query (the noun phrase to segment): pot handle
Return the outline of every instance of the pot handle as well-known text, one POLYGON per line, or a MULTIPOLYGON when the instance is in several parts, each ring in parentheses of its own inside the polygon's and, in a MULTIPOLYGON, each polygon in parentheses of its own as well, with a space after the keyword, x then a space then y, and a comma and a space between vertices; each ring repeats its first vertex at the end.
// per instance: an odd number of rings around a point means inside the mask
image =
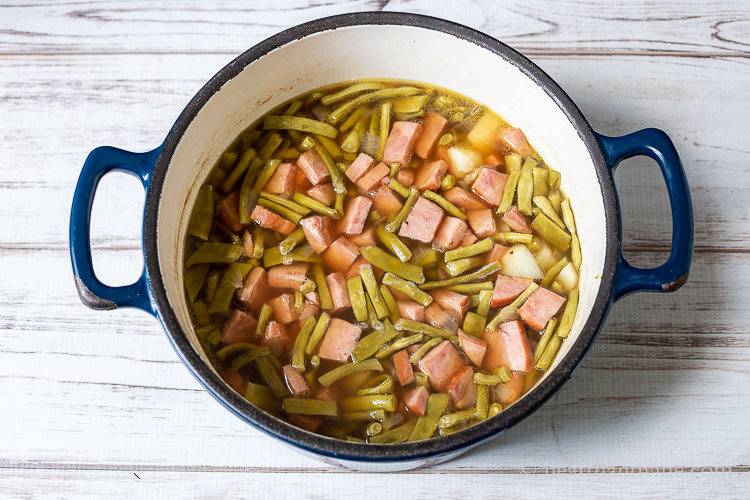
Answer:
MULTIPOLYGON (((687 280, 693 252, 694 224, 691 197, 684 169, 674 144, 665 132, 654 128, 649 128, 619 137, 610 137, 596 134, 607 164, 613 174, 620 161, 638 155, 644 155, 653 159, 658 163, 665 181, 669 197, 672 219, 672 243, 670 256, 665 263, 658 267, 649 269, 637 268, 630 265, 624 257, 620 242, 618 263, 612 297, 617 300, 631 293, 641 291, 671 292, 680 288, 687 280)), ((619 214, 619 196, 615 187, 618 206, 619 214)))
POLYGON ((110 310, 119 307, 135 307, 154 315, 154 311, 150 298, 148 282, 145 266, 138 280, 130 285, 114 287, 103 284, 96 276, 93 269, 90 245, 90 218, 92 205, 97 186, 102 177, 110 172, 117 171, 128 173, 138 177, 147 191, 149 186, 153 169, 162 147, 145 153, 134 153, 111 147, 98 147, 89 153, 79 176, 72 203, 69 232, 70 251, 76 288, 83 304, 92 309, 99 310, 110 310))

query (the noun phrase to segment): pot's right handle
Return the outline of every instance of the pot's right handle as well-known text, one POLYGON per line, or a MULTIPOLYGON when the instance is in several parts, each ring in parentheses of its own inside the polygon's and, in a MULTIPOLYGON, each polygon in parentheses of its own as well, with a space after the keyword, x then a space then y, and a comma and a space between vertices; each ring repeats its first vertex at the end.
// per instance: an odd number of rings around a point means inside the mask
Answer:
POLYGON ((669 292, 679 289, 687 280, 693 252, 694 226, 692 204, 686 175, 678 154, 674 145, 666 133, 657 129, 649 128, 619 137, 609 137, 596 134, 607 164, 613 174, 620 161, 638 155, 645 155, 655 160, 659 165, 667 187, 671 209, 672 223, 672 244, 670 256, 665 263, 658 267, 650 269, 637 268, 630 265, 624 257, 620 243, 619 259, 612 296, 616 300, 633 292, 644 291, 669 292))

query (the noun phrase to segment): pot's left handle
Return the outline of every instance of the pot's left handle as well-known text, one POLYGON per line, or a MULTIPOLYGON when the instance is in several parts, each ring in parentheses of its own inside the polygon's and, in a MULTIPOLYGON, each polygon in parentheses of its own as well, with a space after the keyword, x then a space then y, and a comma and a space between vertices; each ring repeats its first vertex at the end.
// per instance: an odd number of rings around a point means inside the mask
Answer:
POLYGON ((134 153, 111 147, 100 147, 91 151, 86 160, 78 180, 72 204, 69 231, 71 259, 76 287, 81 300, 87 307, 97 310, 108 310, 120 307, 135 307, 154 315, 154 310, 151 302, 145 266, 138 280, 133 284, 115 287, 106 285, 99 280, 94 273, 90 245, 90 218, 92 205, 97 186, 102 177, 110 172, 117 171, 128 173, 139 178, 147 191, 156 160, 161 151, 161 147, 147 153, 134 153))

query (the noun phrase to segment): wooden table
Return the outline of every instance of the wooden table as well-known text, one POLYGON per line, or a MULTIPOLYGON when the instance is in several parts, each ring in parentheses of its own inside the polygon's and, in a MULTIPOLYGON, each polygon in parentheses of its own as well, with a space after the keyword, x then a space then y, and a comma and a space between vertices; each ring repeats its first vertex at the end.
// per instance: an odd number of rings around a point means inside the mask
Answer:
MULTIPOLYGON (((743 497, 750 495, 750 313, 748 305, 750 214, 750 141, 750 7, 746 0, 672 2, 624 1, 354 1, 332 6, 309 1, 209 2, 80 2, 19 3, 0 7, 0 322, 0 497, 134 498, 217 497, 396 497, 507 498, 526 496, 743 497), (246 48, 291 25, 335 13, 377 9, 415 11, 458 21, 495 36, 528 55, 567 90, 599 132, 614 136, 652 125, 669 131, 688 170, 695 210, 696 251, 689 283, 676 294, 630 296, 615 306, 603 332, 573 379, 541 410, 494 441, 460 458, 437 467, 384 477, 338 469, 304 458, 240 422, 212 400, 180 363, 156 321, 140 311, 93 312, 80 304, 73 285, 67 245, 68 210, 78 173, 88 151, 104 143, 139 152, 157 146, 185 104, 210 76, 246 48)), ((126 284, 141 272, 140 223, 143 194, 137 181, 116 173, 104 179, 95 202, 92 240, 98 274, 110 284, 126 284)), ((664 260, 670 241, 670 223, 664 184, 653 162, 632 159, 616 175, 623 206, 626 253, 638 265, 655 265, 664 260)))

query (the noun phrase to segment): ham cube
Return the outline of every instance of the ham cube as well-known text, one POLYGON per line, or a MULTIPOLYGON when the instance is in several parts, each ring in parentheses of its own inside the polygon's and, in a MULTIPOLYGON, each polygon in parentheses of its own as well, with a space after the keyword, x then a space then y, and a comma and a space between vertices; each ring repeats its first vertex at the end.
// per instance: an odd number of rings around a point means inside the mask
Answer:
POLYGON ((327 387, 319 386, 317 390, 314 395, 315 399, 326 401, 333 401, 338 399, 338 393, 336 385, 327 387))
POLYGON ((408 168, 405 167, 400 169, 396 176, 396 180, 405 187, 409 188, 413 184, 415 177, 415 173, 414 169, 408 168))
POLYGON ((428 351, 418 363, 420 370, 428 376, 431 386, 436 390, 442 392, 446 389, 452 377, 464 364, 460 354, 447 339, 437 346, 428 351))
POLYGON ((308 300, 304 300, 304 305, 302 310, 299 314, 298 323, 300 326, 304 324, 310 317, 317 316, 320 311, 319 304, 314 303, 308 300))
MULTIPOLYGON (((369 262, 360 255, 359 255, 352 264, 349 268, 344 274, 347 280, 359 275, 359 268, 365 265, 369 265, 369 262)), ((381 279, 384 274, 384 272, 377 267, 371 266, 373 270, 375 276, 378 281, 381 279)))
POLYGON ((497 138, 499 143, 507 145, 510 149, 524 157, 530 156, 532 154, 532 150, 522 130, 517 128, 501 128, 498 132, 497 138))
POLYGON ((505 365, 510 370, 526 373, 532 369, 532 352, 523 325, 520 321, 516 320, 500 324, 494 332, 484 332, 483 338, 487 343, 487 350, 483 362, 483 367, 488 370, 495 370, 505 365))
POLYGON ((487 203, 493 206, 497 207, 501 202, 505 186, 507 182, 508 176, 488 167, 481 167, 479 173, 471 188, 474 193, 487 203))
POLYGON ((251 215, 252 220, 261 227, 267 228, 281 233, 288 236, 296 227, 294 223, 285 219, 273 212, 257 204, 251 215))
POLYGON ((381 185, 372 196, 373 205, 375 209, 385 216, 391 215, 397 213, 402 208, 403 204, 401 200, 388 185, 381 185))
POLYGON ((404 348, 393 355, 393 362, 397 377, 401 386, 405 386, 414 381, 414 375, 408 352, 404 348))
POLYGON ((420 348, 423 344, 419 343, 415 344, 414 344, 407 346, 406 350, 410 356, 420 348))
POLYGON ((253 313, 258 314, 269 295, 269 287, 267 273, 263 267, 254 267, 246 278, 241 289, 238 291, 238 297, 244 308, 252 311, 253 313))
POLYGON ((270 321, 267 325, 261 343, 263 346, 268 347, 270 351, 274 356, 279 357, 293 348, 294 340, 296 336, 292 329, 281 324, 276 321, 270 321))
POLYGON ((305 175, 312 185, 318 185, 330 180, 330 173, 326 164, 317 151, 313 150, 309 150, 301 154, 297 160, 297 165, 305 175))
POLYGON ((335 200, 335 192, 331 183, 325 183, 309 188, 306 192, 308 196, 321 203, 327 206, 331 206, 335 200))
POLYGON ((346 362, 349 358, 352 350, 355 346, 361 334, 361 330, 359 326, 338 318, 332 318, 327 329, 319 349, 319 356, 324 359, 342 362, 346 362))
POLYGON ((453 187, 442 194, 446 199, 458 207, 468 211, 475 210, 479 210, 488 208, 484 202, 474 194, 460 187, 453 187))
POLYGON ((245 230, 242 236, 243 256, 247 258, 252 258, 253 254, 254 244, 252 236, 249 230, 245 230))
POLYGON ((330 246, 334 239, 334 234, 331 219, 327 216, 312 216, 300 220, 300 224, 303 230, 306 239, 310 245, 317 254, 321 254, 330 246))
POLYGON ((475 235, 479 238, 483 238, 492 236, 498 232, 495 221, 493 211, 488 208, 468 211, 467 216, 469 224, 475 235))
POLYGON ((345 272, 350 268, 352 264, 359 255, 359 248, 353 243, 343 236, 336 239, 322 255, 324 262, 329 269, 333 271, 345 272))
POLYGON ((311 188, 312 184, 307 177, 299 167, 296 170, 295 188, 299 191, 305 191, 311 188))
POLYGON ((297 167, 292 163, 285 162, 278 165, 275 171, 264 187, 264 191, 275 194, 291 196, 295 191, 295 185, 297 174, 297 167))
POLYGON ((399 236, 408 238, 426 243, 431 243, 444 216, 442 209, 434 203, 420 196, 404 222, 401 226, 399 232, 399 236))
POLYGON ((489 166, 495 168, 505 165, 504 159, 499 153, 493 153, 484 158, 484 163, 489 166))
POLYGON ((464 353, 471 362, 473 364, 478 367, 482 367, 482 362, 487 350, 487 342, 481 339, 468 334, 459 329, 458 331, 459 343, 464 353))
POLYGON ((353 243, 359 247, 377 245, 377 240, 374 226, 371 225, 364 228, 360 234, 348 236, 348 239, 353 243))
POLYGON ((450 395, 452 406, 457 409, 463 409, 471 407, 476 403, 477 397, 477 389, 473 381, 474 370, 469 366, 464 366, 457 371, 451 378, 448 384, 446 392, 450 395))
POLYGON ((419 416, 424 416, 429 395, 428 389, 422 386, 419 386, 407 392, 403 397, 405 404, 409 411, 419 416))
POLYGON ((500 274, 497 277, 491 301, 491 307, 501 307, 509 304, 514 300, 530 285, 533 280, 524 278, 510 277, 500 274))
POLYGON ((298 290, 302 284, 306 281, 306 275, 308 270, 309 264, 301 262, 296 262, 288 265, 278 265, 269 269, 267 274, 269 286, 274 288, 298 290))
POLYGON ((451 311, 443 310, 434 300, 430 305, 425 308, 425 319, 430 325, 450 332, 454 332, 457 330, 459 323, 457 316, 451 311))
POLYGON ((534 330, 539 331, 543 330, 548 322, 560 309, 567 299, 545 288, 540 288, 531 294, 518 311, 518 315, 522 321, 534 330))
POLYGON ((449 164, 443 160, 436 160, 425 164, 417 170, 414 182, 414 186, 421 191, 428 190, 436 191, 440 188, 442 180, 449 168, 449 164))
POLYGON ((320 306, 320 301, 318 292, 307 292, 309 293, 305 293, 305 296, 306 300, 316 306, 320 306))
POLYGON ((452 250, 458 247, 466 236, 468 229, 467 224, 462 220, 456 217, 446 216, 441 224, 433 241, 432 246, 440 251, 452 250))
POLYGON ((422 130, 414 145, 414 154, 423 159, 427 159, 438 140, 445 130, 447 125, 447 119, 440 115, 435 113, 429 113, 423 118, 422 125, 422 130))
POLYGON ((217 204, 216 209, 220 219, 223 224, 232 231, 236 233, 240 232, 244 227, 240 221, 239 212, 239 191, 234 191, 217 204))
POLYGON ((411 300, 397 300, 397 305, 400 317, 406 319, 419 322, 425 322, 425 307, 418 303, 411 300))
POLYGON ((525 377, 523 373, 517 372, 512 372, 512 378, 510 382, 498 384, 494 388, 494 396, 495 400, 505 406, 506 406, 516 401, 520 397, 523 390, 525 377))
POLYGON ((464 315, 469 310, 470 300, 468 296, 444 289, 435 289, 429 292, 437 305, 444 310, 450 311, 461 321, 463 321, 464 315))
POLYGON ((222 342, 226 344, 231 344, 239 342, 253 342, 255 335, 255 331, 257 327, 257 320, 251 315, 236 308, 224 325, 221 337, 222 342))
POLYGON ((533 232, 527 217, 518 212, 516 206, 513 206, 503 215, 502 219, 513 231, 526 234, 531 234, 533 232))
POLYGON ((360 153, 347 169, 344 174, 355 184, 372 166, 375 160, 368 155, 364 153, 360 153))
POLYGON ((390 174, 390 170, 388 166, 381 162, 369 170, 356 181, 356 184, 361 191, 367 193, 375 189, 384 178, 390 174))
POLYGON ((351 304, 346 279, 341 272, 335 272, 327 275, 326 280, 331 296, 333 307, 329 312, 336 313, 348 308, 351 308, 351 304))
POLYGON ((299 372, 290 364, 284 366, 282 370, 287 386, 294 397, 306 395, 310 394, 310 389, 306 381, 300 372, 299 372))
POLYGON ((390 165, 397 163, 403 166, 408 166, 411 160, 413 147, 420 133, 422 128, 420 124, 416 122, 402 121, 396 121, 393 125, 386 142, 383 158, 384 162, 390 165))
POLYGON ((466 231, 465 235, 459 246, 460 247, 470 246, 478 241, 478 239, 474 233, 472 231, 468 230, 469 231, 466 231))
POLYGON ((298 313, 295 312, 294 307, 294 298, 292 294, 285 293, 267 302, 273 308, 273 319, 278 322, 284 325, 288 324, 298 319, 298 313))
POLYGON ((503 256, 509 249, 509 247, 500 244, 494 243, 492 249, 487 254, 486 260, 484 265, 494 262, 499 262, 503 256))
POLYGON ((238 372, 234 370, 230 369, 222 370, 222 377, 227 384, 240 394, 243 395, 245 394, 246 386, 246 382, 243 376, 238 372))
POLYGON ((361 234, 371 207, 373 203, 371 199, 365 196, 357 196, 349 201, 344 212, 344 216, 339 220, 337 227, 340 233, 351 235, 361 234))
POLYGON ((289 415, 289 422, 293 425, 313 433, 317 432, 324 423, 324 418, 320 416, 296 414, 289 415))

